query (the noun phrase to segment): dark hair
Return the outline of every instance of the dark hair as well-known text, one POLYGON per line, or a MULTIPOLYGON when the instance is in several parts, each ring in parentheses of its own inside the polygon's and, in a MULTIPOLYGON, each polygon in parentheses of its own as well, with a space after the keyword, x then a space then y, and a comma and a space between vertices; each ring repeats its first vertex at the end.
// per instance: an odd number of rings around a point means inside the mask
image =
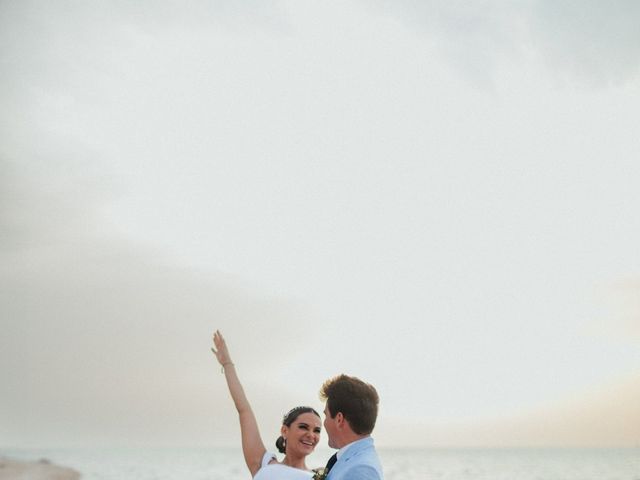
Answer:
POLYGON ((378 411, 379 397, 375 388, 371 385, 357 378, 342 374, 326 381, 320 391, 320 398, 326 400, 331 419, 340 411, 349 424, 354 433, 361 435, 370 434, 374 429, 378 411))
MULTIPOLYGON (((283 416, 282 425, 290 427, 293 422, 302 414, 307 413, 312 413, 320 418, 320 416, 316 410, 311 407, 305 406, 299 406, 293 408, 283 416)), ((277 448, 280 453, 286 453, 286 444, 285 439, 281 436, 279 436, 275 444, 277 448)))

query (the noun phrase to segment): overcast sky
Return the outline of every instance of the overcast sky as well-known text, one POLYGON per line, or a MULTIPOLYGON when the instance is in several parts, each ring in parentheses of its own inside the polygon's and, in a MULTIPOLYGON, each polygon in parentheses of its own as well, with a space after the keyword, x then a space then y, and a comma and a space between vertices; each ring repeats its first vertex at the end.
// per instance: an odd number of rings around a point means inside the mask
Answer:
POLYGON ((640 446, 640 71, 640 3, 633 1, 426 2, 174 1, 0 1, 0 87, 0 446, 155 445, 239 445, 235 412, 209 347, 212 330, 223 330, 268 444, 276 438, 281 415, 296 404, 310 404, 322 410, 317 392, 324 379, 345 371, 375 384, 382 400, 375 438, 383 446, 640 446))

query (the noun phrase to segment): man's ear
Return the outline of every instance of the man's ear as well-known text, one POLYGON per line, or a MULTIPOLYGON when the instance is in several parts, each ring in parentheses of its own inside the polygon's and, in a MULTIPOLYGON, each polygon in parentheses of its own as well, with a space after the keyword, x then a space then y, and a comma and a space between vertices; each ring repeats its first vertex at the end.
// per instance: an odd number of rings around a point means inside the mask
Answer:
POLYGON ((346 420, 342 412, 337 412, 335 418, 336 423, 338 427, 339 428, 343 428, 344 424, 345 424, 346 420))

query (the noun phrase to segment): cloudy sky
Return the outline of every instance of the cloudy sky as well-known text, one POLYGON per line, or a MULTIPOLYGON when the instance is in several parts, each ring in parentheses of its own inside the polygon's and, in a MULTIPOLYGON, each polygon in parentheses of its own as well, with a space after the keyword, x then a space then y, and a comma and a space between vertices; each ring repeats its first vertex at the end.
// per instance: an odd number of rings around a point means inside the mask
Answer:
POLYGON ((640 194, 640 3, 633 1, 422 2, 174 1, 0 1, 0 362, 0 446, 157 445, 238 445, 235 412, 209 348, 212 330, 220 328, 226 336, 268 444, 276 437, 281 414, 299 403, 323 408, 316 393, 324 379, 341 372, 360 376, 377 386, 382 400, 375 441, 384 446, 640 446, 640 194))

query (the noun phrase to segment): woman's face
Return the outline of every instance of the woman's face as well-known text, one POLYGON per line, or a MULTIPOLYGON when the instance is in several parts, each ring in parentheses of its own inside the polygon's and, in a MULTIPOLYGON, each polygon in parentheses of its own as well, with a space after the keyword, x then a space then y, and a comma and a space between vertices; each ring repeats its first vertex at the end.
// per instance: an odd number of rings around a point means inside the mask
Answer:
POLYGON ((312 453, 320 439, 321 427, 321 419, 312 412, 300 414, 292 423, 289 427, 285 426, 282 427, 282 435, 286 438, 287 442, 286 448, 287 454, 295 453, 301 456, 305 456, 312 453))

